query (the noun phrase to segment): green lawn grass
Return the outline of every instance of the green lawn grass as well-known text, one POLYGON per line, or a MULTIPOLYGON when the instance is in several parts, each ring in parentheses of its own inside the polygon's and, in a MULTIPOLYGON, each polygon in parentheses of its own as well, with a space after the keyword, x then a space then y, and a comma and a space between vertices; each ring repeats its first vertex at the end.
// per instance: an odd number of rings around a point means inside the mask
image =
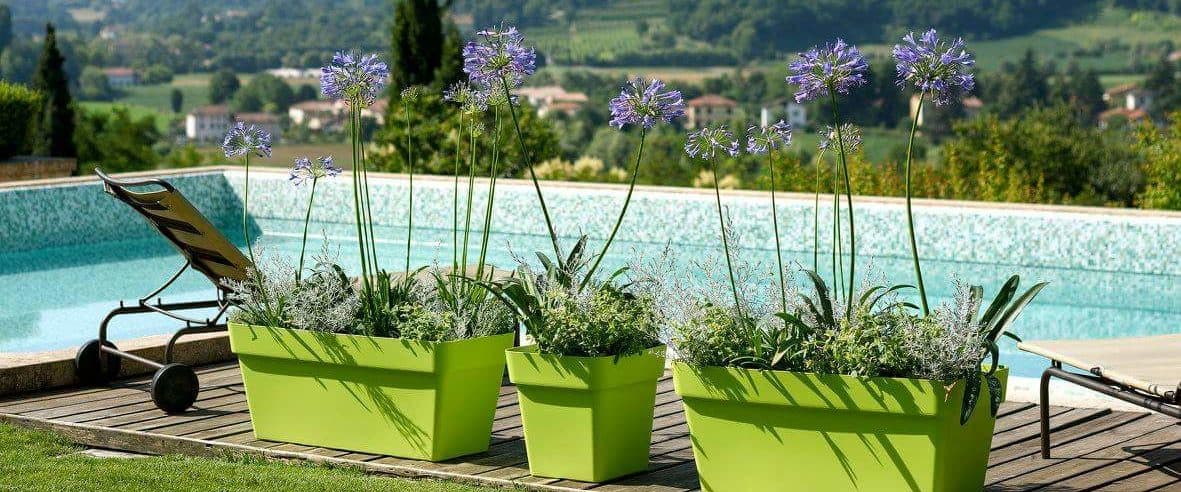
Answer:
MULTIPOLYGON (((251 161, 251 166, 258 165, 276 167, 291 167, 295 158, 305 156, 312 158, 329 155, 334 157, 338 165, 347 166, 351 159, 351 148, 349 142, 332 143, 290 144, 280 143, 272 147, 272 157, 263 159, 254 157, 251 161)), ((208 157, 213 164, 229 164, 218 147, 209 146, 197 149, 208 157)), ((240 164, 242 160, 236 159, 232 164, 240 164)))
MULTIPOLYGON (((1130 68, 1128 62, 1136 56, 1130 51, 1112 52, 1097 56, 1077 56, 1074 51, 1081 49, 1091 49, 1101 44, 1115 42, 1130 46, 1140 43, 1148 44, 1169 41, 1181 45, 1181 17, 1164 13, 1133 11, 1117 8, 1104 8, 1096 17, 1065 26, 1041 29, 1028 34, 1001 39, 970 41, 967 48, 975 54, 979 70, 994 71, 1000 69, 1004 63, 1016 61, 1022 57, 1027 49, 1032 49, 1043 62, 1052 61, 1062 68, 1074 61, 1082 67, 1108 73, 1124 72, 1130 68)), ((889 56, 892 44, 868 44, 860 46, 864 51, 880 56, 889 56)))
POLYGON ((167 132, 169 123, 173 117, 180 117, 169 110, 162 111, 156 108, 122 101, 107 102, 91 101, 83 101, 78 103, 84 110, 93 112, 104 113, 109 113, 115 107, 121 107, 126 108, 133 119, 137 119, 147 116, 151 116, 155 118, 155 123, 158 130, 163 133, 167 132))
POLYGON ((131 459, 99 458, 76 454, 81 448, 52 433, 24 429, 0 423, 0 490, 40 491, 137 490, 200 491, 220 490, 281 491, 412 491, 435 492, 480 492, 499 490, 438 481, 412 480, 365 474, 357 470, 298 462, 283 462, 242 455, 231 455, 219 459, 176 456, 151 457, 131 459))

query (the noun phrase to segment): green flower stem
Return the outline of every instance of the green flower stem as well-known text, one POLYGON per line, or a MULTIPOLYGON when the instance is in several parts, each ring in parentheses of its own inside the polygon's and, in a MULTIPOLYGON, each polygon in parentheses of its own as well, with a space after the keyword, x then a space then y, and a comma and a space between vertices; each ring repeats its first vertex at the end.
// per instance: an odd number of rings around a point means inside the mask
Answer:
POLYGON ((505 78, 501 76, 501 80, 505 98, 509 107, 515 130, 522 154, 522 158, 524 159, 537 194, 557 261, 562 262, 563 258, 556 233, 538 180, 535 173, 534 166, 535 162, 527 147, 523 137, 515 107, 512 103, 511 93, 505 78))
POLYGON ((781 309, 787 309, 786 296, 786 282, 784 276, 784 271, 781 251, 780 236, 777 217, 776 188, 776 171, 773 156, 773 151, 768 148, 768 161, 771 177, 771 195, 773 230, 775 238, 777 263, 781 294, 781 309))
POLYGON ((832 186, 833 192, 833 230, 832 235, 833 245, 832 249, 833 287, 836 291, 834 297, 839 300, 844 296, 843 249, 843 242, 841 236, 840 222, 841 212, 839 200, 839 162, 834 162, 834 166, 832 186))
POLYGON ((360 189, 361 170, 358 148, 358 132, 356 124, 358 110, 354 106, 351 113, 350 130, 351 151, 353 164, 352 171, 355 217, 358 244, 360 256, 362 284, 366 290, 369 286, 369 279, 366 249, 364 235, 363 207, 360 189))
MULTIPOLYGON (((850 266, 848 292, 845 302, 852 302, 855 286, 855 271, 856 247, 854 213, 852 201, 851 183, 841 125, 835 89, 830 86, 829 91, 833 106, 833 114, 840 154, 841 167, 843 172, 849 217, 850 261, 850 266)), ((851 317, 851 310, 846 310, 847 317, 851 317)))
POLYGON ((406 273, 410 271, 411 245, 413 226, 414 198, 414 171, 409 108, 407 104, 403 103, 407 136, 407 159, 409 174, 409 201, 408 224, 405 269, 406 273))
POLYGON ((495 131, 493 139, 493 157, 490 169, 488 194, 487 199, 480 250, 480 254, 477 266, 477 278, 483 280, 484 269, 486 261, 486 256, 492 223, 493 215, 495 194, 498 170, 498 164, 500 156, 499 152, 501 135, 500 128, 500 110, 498 106, 494 112, 495 120, 495 131))
POLYGON ((458 239, 459 235, 459 176, 462 141, 462 130, 464 122, 464 114, 461 110, 459 124, 456 137, 456 148, 454 168, 453 220, 453 253, 452 272, 458 271, 459 261, 459 243, 458 239))
POLYGON ((718 179, 716 162, 711 160, 711 169, 713 174, 716 202, 725 257, 737 315, 738 322, 742 322, 743 318, 740 299, 738 292, 737 283, 732 264, 726 229, 725 219, 720 197, 720 188, 718 179))
POLYGON ((367 227, 368 246, 370 253, 370 263, 373 275, 375 275, 381 270, 378 266, 374 228, 374 223, 372 217, 372 203, 370 197, 368 182, 367 158, 366 157, 364 144, 361 140, 360 136, 362 120, 359 111, 356 120, 358 140, 358 148, 362 172, 365 209, 365 216, 367 227))
POLYGON ((914 267, 921 304, 924 316, 930 314, 924 283, 921 270, 912 210, 911 170, 913 146, 919 117, 921 113, 926 91, 922 91, 917 105, 916 112, 912 121, 907 151, 907 156, 905 166, 905 184, 907 220, 914 267))
POLYGON ((646 136, 646 129, 641 129, 640 142, 628 189, 623 206, 610 234, 598 256, 586 275, 581 282, 580 289, 585 287, 591 280, 602 260, 606 255, 623 221, 633 194, 643 153, 646 136))
POLYGON ((298 268, 296 272, 296 284, 298 285, 301 279, 301 275, 303 270, 310 217, 313 206, 317 182, 319 178, 313 177, 312 182, 311 193, 309 197, 309 202, 305 216, 305 224, 304 224, 298 268))
POLYGON ((827 149, 822 149, 818 154, 815 164, 816 172, 815 196, 814 211, 814 264, 813 271, 818 273, 819 231, 819 204, 821 177, 820 167, 824 154, 827 149))
POLYGON ((476 148, 474 128, 474 123, 470 135, 470 147, 471 153, 469 157, 469 172, 468 181, 464 233, 463 237, 462 264, 463 272, 466 274, 468 263, 469 237, 470 233, 474 186, 474 180, 476 160, 476 148))
POLYGON ((250 159, 250 149, 244 154, 245 180, 243 202, 242 225, 243 235, 251 262, 258 268, 254 255, 249 235, 248 222, 249 196, 250 180, 249 181, 250 159))

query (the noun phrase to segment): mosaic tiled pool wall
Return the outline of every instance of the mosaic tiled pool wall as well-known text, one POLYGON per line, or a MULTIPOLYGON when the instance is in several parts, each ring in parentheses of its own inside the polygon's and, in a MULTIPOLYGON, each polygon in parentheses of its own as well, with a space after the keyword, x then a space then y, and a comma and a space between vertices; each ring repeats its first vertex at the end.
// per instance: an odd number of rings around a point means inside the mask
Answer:
MULTIPOLYGON (((43 186, 0 189, 0 252, 25 250, 151 237, 155 234, 145 220, 136 214, 126 205, 104 192, 100 181, 43 186)), ((222 231, 240 229, 241 202, 222 173, 205 171, 191 174, 172 174, 164 178, 175 186, 222 231)))
MULTIPOLYGON (((1181 262, 1176 258, 1181 244, 1181 216, 1054 211, 1043 208, 994 208, 923 204, 914 211, 921 255, 927 260, 964 264, 980 263, 1148 274, 1181 274, 1181 262)), ((632 241, 689 244, 716 244, 718 229, 713 194, 688 191, 650 191, 637 191, 619 237, 632 241)), ((625 193, 623 187, 542 186, 558 233, 571 238, 583 233, 595 238, 607 237, 625 193)), ((864 200, 855 204, 858 255, 888 258, 910 257, 903 204, 864 200)), ((498 185, 493 230, 507 234, 545 234, 545 226, 531 183, 503 180, 498 185)), ((253 173, 251 215, 261 218, 303 221, 308 189, 292 187, 283 174, 253 173)), ((743 193, 722 197, 742 242, 746 248, 767 249, 774 243, 767 195, 743 193)), ((450 228, 454 189, 448 180, 427 178, 416 180, 414 224, 418 227, 450 228)), ((781 235, 785 249, 798 252, 812 252, 814 200, 796 195, 779 201, 781 235)), ((374 220, 381 225, 404 226, 408 184, 403 178, 370 177, 374 220)), ((313 222, 352 222, 351 182, 346 178, 320 182, 313 222)), ((819 216, 821 251, 828 251, 832 223, 831 196, 822 198, 819 216)), ((244 174, 233 170, 225 174, 234 191, 241 194, 244 174)), ((477 183, 475 206, 482 211, 487 194, 483 183, 477 183)))

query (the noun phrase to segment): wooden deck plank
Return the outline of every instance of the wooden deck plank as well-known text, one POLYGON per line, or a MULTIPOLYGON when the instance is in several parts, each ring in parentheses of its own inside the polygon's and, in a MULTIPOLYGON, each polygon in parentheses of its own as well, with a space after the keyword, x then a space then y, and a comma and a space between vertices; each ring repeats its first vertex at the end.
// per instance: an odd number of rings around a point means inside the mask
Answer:
MULTIPOLYGON (((1056 414, 1051 413, 1050 424, 1051 434, 1072 426, 1081 424, 1110 413, 1110 409, 1091 409, 1075 408, 1056 414)), ((1040 437, 1040 426, 1036 420, 1032 423, 1008 431, 995 434, 991 445, 993 453, 1002 448, 1040 437)))
MULTIPOLYGON (((1115 445, 1125 440, 1162 428, 1162 424, 1144 414, 1124 415, 1120 413, 1113 413, 1096 419, 1084 425, 1079 425, 1051 434, 1051 456, 1059 455, 1066 457, 1084 454, 1115 445)), ((990 456, 988 473, 986 483, 994 483, 1022 476, 1055 463, 1054 459, 1042 459, 1040 439, 1034 439, 993 452, 990 456)))
MULTIPOLYGON (((1039 455, 1035 459, 1043 462, 1041 467, 997 483, 990 479, 990 483, 996 490, 1017 490, 1023 488, 1032 488, 1063 483, 1076 484, 1078 477, 1133 458, 1140 452, 1156 449, 1177 442, 1181 439, 1181 432, 1174 423, 1152 431, 1112 443, 1101 443, 1101 447, 1088 451, 1084 441, 1078 441, 1052 450, 1054 458, 1042 461, 1039 455)), ((1154 415, 1139 421, 1145 423, 1152 423, 1152 419, 1160 422, 1168 419, 1161 416, 1154 415)), ((1136 434, 1138 430, 1132 428, 1131 433, 1136 434)))
MULTIPOLYGON (((1139 445, 1130 443, 1111 448, 1121 451, 1124 455, 1120 460, 1102 467, 1090 469, 1085 473, 1071 477, 1067 481, 1071 486, 1081 489, 1095 488, 1126 481, 1135 475, 1147 472, 1152 469, 1167 467, 1173 470, 1181 459, 1181 441, 1175 441, 1161 445, 1150 443, 1139 445)), ((1145 490, 1143 489, 1129 488, 1124 490, 1145 490)), ((1175 434, 1171 437, 1176 438, 1175 434)))
MULTIPOLYGON (((650 466, 646 472, 601 484, 530 476, 516 389, 505 381, 499 395, 488 452, 436 463, 255 439, 237 364, 199 367, 203 389, 194 411, 172 416, 155 409, 148 396, 146 378, 129 379, 106 388, 80 388, 32 394, 0 401, 0 413, 22 413, 52 428, 63 426, 67 434, 92 439, 105 432, 114 434, 113 447, 135 447, 157 438, 148 452, 202 452, 224 446, 269 456, 347 463, 371 471, 406 475, 445 476, 475 483, 502 485, 513 483, 525 489, 550 490, 654 491, 685 492, 699 487, 683 406, 667 374, 659 381, 654 408, 650 466)), ((1181 488, 1181 425, 1162 415, 1092 409, 1050 408, 1054 460, 1040 459, 1038 409, 1035 404, 1007 402, 999 410, 988 474, 989 490, 1024 490, 1048 485, 1070 489, 1139 490, 1181 488)))

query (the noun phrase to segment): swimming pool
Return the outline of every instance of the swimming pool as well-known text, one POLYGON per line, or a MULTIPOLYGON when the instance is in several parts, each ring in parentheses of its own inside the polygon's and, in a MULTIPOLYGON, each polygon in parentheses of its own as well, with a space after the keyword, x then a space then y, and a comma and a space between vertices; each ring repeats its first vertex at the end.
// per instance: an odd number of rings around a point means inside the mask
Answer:
MULTIPOLYGON (((984 284, 988 298, 1011 273, 1020 273, 1027 284, 1046 279, 1052 283, 1014 326, 1024 338, 1102 338, 1175 332, 1181 320, 1181 264, 1172 258, 1181 242, 1181 216, 1171 214, 922 201, 915 210, 925 277, 934 304, 950 296, 952 276, 984 284)), ((68 348, 95 337, 98 321, 121 300, 133 300, 156 287, 183 263, 180 257, 126 206, 103 194, 97 181, 0 188, 0 352, 26 352, 68 348)), ((603 265, 622 265, 632 251, 654 256, 670 242, 683 261, 719 255, 712 192, 667 188, 639 188, 617 242, 603 265)), ((255 244, 274 255, 297 255, 307 190, 293 188, 279 171, 252 172, 251 231, 255 244)), ((910 282, 912 276, 901 201, 867 198, 856 202, 860 266, 871 262, 876 273, 898 282, 910 282)), ((502 267, 515 265, 514 257, 550 248, 531 183, 503 179, 499 185, 489 261, 502 267)), ((582 232, 600 240, 608 234, 625 188, 551 183, 543 186, 560 234, 571 242, 582 232)), ((173 174, 167 177, 230 238, 239 242, 243 174, 238 170, 213 169, 173 174)), ((419 265, 451 261, 451 179, 417 178, 413 263, 419 265)), ((380 261, 387 270, 400 268, 405 256, 405 180, 398 176, 373 176, 371 182, 380 261)), ((346 265, 353 259, 351 197, 347 179, 320 182, 309 247, 317 250, 324 236, 346 265)), ((767 194, 736 191, 724 197, 749 258, 770 263, 774 257, 767 194)), ((784 195, 779 209, 786 261, 812 265, 812 196, 784 195)), ((120 320, 111 328, 114 340, 171 332, 177 326, 145 314, 120 320)), ((208 298, 214 291, 201 276, 187 273, 165 296, 165 301, 208 298)), ((1037 376, 1045 361, 1018 353, 1006 343, 1003 358, 1017 376, 1037 376)), ((821 224, 832 221, 822 201, 821 224)), ((476 204, 482 211, 485 196, 477 189, 476 204)), ((828 230, 822 226, 822 248, 828 230)))

